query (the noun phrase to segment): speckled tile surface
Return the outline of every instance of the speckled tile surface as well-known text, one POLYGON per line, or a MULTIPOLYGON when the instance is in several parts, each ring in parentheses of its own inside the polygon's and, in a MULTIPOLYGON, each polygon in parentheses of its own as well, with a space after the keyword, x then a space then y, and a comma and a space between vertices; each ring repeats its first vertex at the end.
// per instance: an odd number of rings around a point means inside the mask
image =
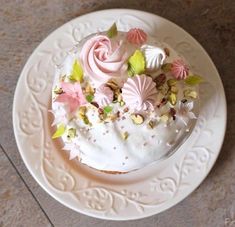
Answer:
POLYGON ((166 1, 154 0, 98 0, 82 0, 78 1, 68 0, 14 0, 10 1, 0 0, 0 111, 1 115, 0 122, 0 143, 4 151, 0 149, 0 226, 77 226, 81 227, 98 226, 102 227, 125 226, 129 227, 176 226, 182 227, 187 226, 235 226, 235 75, 235 0, 213 0, 209 1, 199 0, 170 0, 166 1), (11 114, 14 91, 20 72, 32 51, 49 33, 66 22, 80 15, 94 11, 109 8, 130 8, 148 11, 171 20, 181 26, 198 40, 210 55, 218 69, 224 85, 228 104, 228 125, 224 144, 219 158, 211 172, 198 189, 182 202, 165 212, 142 220, 122 222, 105 221, 92 218, 79 214, 63 206, 45 193, 29 174, 21 159, 16 146, 13 132, 11 114), (15 165, 16 171, 11 163, 15 165), (8 160, 7 155, 11 161, 8 160))

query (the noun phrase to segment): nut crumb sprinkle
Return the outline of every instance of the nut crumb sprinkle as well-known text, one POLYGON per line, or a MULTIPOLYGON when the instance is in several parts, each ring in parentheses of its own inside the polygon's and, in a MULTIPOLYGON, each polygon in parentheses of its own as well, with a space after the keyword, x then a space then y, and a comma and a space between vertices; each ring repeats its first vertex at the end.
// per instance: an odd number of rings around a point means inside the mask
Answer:
POLYGON ((129 136, 128 132, 125 132, 121 133, 121 136, 123 140, 127 140, 128 136, 129 136))

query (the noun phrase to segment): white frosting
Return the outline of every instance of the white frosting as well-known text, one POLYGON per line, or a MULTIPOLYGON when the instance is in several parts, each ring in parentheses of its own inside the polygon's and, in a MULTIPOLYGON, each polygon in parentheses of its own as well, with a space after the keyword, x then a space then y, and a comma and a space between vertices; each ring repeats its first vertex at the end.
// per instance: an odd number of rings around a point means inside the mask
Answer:
MULTIPOLYGON (((171 105, 167 104, 162 108, 155 112, 148 113, 144 113, 145 120, 143 124, 139 125, 133 124, 129 114, 122 111, 124 107, 120 107, 118 103, 112 107, 124 114, 120 119, 113 122, 105 123, 97 123, 99 120, 98 114, 94 107, 89 109, 87 113, 88 118, 92 124, 92 126, 85 125, 80 119, 72 119, 67 124, 67 129, 72 128, 76 128, 76 137, 71 140, 68 139, 66 133, 61 137, 65 144, 65 149, 71 150, 70 155, 70 159, 78 157, 82 163, 99 170, 126 172, 141 168, 155 161, 157 161, 165 157, 179 146, 188 134, 187 129, 193 126, 192 121, 188 122, 187 127, 177 122, 169 123, 166 128, 166 124, 160 121, 159 114, 169 111, 171 105), (157 126, 150 130, 148 126, 149 119, 157 121, 157 126), (128 132, 128 139, 124 141, 121 135, 124 132, 128 132)), ((53 87, 59 84, 60 76, 71 73, 73 60, 79 56, 79 47, 77 52, 69 54, 64 63, 57 69, 53 87)), ((52 102, 52 110, 57 113, 55 117, 64 115, 65 104, 52 102)), ((170 56, 168 59, 171 63, 173 59, 179 58, 178 54, 166 44, 160 44, 170 50, 170 56)), ((159 68, 163 58, 159 58, 149 65, 159 68)), ((148 42, 152 45, 157 45, 154 38, 148 37, 148 42)), ((118 40, 126 36, 124 33, 119 32, 118 40)), ((129 43, 127 46, 129 56, 134 47, 128 47, 129 43)), ((156 75, 162 72, 159 69, 156 75)), ((162 95, 159 93, 159 101, 162 95)), ((188 113, 192 109, 188 108, 188 113)), ((53 97, 56 95, 52 92, 53 97)))

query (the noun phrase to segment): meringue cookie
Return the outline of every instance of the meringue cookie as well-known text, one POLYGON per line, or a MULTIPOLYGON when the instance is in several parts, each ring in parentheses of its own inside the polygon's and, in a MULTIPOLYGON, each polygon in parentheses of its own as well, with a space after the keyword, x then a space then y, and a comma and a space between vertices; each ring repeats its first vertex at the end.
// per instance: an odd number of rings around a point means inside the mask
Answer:
POLYGON ((95 96, 95 100, 98 104, 100 107, 104 107, 110 104, 113 100, 113 91, 108 87, 104 84, 101 85, 101 86, 96 89, 95 96))
POLYGON ((122 97, 126 104, 130 109, 140 111, 150 109, 154 110, 154 105, 156 101, 157 90, 156 89, 156 85, 153 81, 151 77, 144 75, 137 75, 129 79, 128 77, 128 79, 124 85, 122 89, 122 97))
POLYGON ((149 71, 155 71, 159 69, 163 63, 166 57, 165 51, 162 49, 158 47, 149 45, 143 45, 141 48, 141 49, 144 54, 146 62, 146 69, 149 71))
POLYGON ((147 41, 147 35, 142 29, 134 28, 129 30, 126 37, 128 41, 129 42, 133 44, 141 45, 147 41))
POLYGON ((186 76, 187 78, 189 72, 189 68, 182 59, 179 59, 175 60, 172 64, 171 71, 173 75, 176 79, 186 79, 186 76))

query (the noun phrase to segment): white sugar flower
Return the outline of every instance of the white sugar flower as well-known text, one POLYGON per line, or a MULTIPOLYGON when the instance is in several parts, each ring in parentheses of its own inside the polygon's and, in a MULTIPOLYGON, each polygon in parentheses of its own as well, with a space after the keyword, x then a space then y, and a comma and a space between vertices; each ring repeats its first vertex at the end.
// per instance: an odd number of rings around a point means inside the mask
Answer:
POLYGON ((196 119, 196 118, 195 114, 190 110, 192 110, 194 105, 193 102, 189 102, 183 103, 184 102, 179 102, 178 105, 178 109, 176 115, 176 120, 182 123, 186 126, 187 126, 189 119, 196 119))
POLYGON ((58 108, 54 110, 50 110, 49 112, 51 112, 54 116, 54 120, 52 124, 52 126, 63 123, 63 124, 67 124, 69 120, 68 119, 67 113, 65 109, 60 107, 58 107, 58 108))
POLYGON ((65 150, 68 150, 70 152, 70 156, 69 159, 71 160, 75 158, 76 157, 80 157, 81 154, 80 145, 79 145, 77 140, 74 140, 72 141, 64 144, 66 145, 62 148, 65 150))

